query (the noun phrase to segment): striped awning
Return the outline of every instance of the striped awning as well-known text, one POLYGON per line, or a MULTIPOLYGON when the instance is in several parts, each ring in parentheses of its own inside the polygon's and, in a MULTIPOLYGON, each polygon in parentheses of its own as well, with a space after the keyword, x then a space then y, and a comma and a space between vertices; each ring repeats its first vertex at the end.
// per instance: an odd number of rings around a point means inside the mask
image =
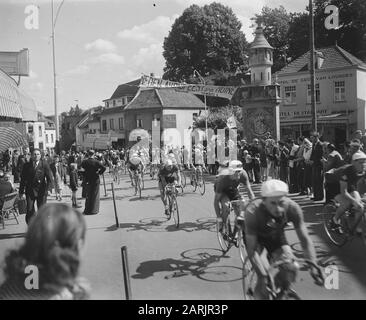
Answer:
POLYGON ((19 131, 12 127, 0 127, 0 152, 5 152, 8 148, 13 148, 25 147, 29 145, 23 136, 19 131))
POLYGON ((26 121, 37 121, 37 112, 35 104, 32 98, 28 95, 20 88, 17 85, 13 78, 12 78, 0 69, 0 118, 15 119, 26 121))

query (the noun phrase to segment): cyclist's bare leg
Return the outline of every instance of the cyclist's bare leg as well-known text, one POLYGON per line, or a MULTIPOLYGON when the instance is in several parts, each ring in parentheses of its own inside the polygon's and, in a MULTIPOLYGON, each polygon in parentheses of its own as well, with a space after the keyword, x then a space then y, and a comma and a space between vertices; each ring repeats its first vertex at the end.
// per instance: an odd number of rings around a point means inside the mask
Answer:
POLYGON ((221 200, 220 202, 221 206, 221 217, 218 218, 222 218, 222 220, 225 226, 225 224, 227 219, 229 214, 230 214, 230 199, 226 196, 224 196, 221 200))
POLYGON ((167 197, 164 191, 165 187, 161 181, 162 180, 159 180, 159 184, 160 196, 164 206, 165 210, 169 209, 168 208, 167 199, 167 197))

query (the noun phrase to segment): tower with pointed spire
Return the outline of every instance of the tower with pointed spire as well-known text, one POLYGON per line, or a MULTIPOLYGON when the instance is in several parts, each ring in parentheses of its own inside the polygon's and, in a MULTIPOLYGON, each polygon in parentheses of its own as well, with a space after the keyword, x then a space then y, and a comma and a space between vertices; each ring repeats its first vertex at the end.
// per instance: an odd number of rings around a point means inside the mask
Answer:
POLYGON ((249 140, 256 138, 266 138, 268 131, 274 139, 280 140, 280 121, 279 116, 280 94, 280 86, 277 84, 272 84, 271 71, 273 63, 273 47, 269 44, 264 35, 262 26, 259 25, 255 32, 256 36, 249 48, 249 65, 251 72, 251 84, 242 86, 237 89, 232 99, 232 104, 241 106, 243 113, 243 129, 244 137, 249 140))
POLYGON ((251 72, 251 83, 261 85, 270 85, 272 81, 271 78, 271 68, 273 64, 273 48, 268 42, 265 37, 263 33, 263 29, 260 24, 255 31, 255 38, 250 46, 249 51, 249 65, 251 72))

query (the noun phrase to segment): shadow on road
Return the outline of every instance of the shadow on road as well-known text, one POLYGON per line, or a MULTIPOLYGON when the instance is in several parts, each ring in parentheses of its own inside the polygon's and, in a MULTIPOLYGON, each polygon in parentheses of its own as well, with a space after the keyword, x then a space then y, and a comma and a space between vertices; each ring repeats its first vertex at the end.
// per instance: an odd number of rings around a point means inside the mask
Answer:
POLYGON ((182 253, 183 259, 178 259, 168 258, 160 260, 151 260, 142 262, 136 270, 136 274, 132 275, 132 278, 137 279, 145 279, 154 276, 155 273, 162 272, 169 272, 170 274, 163 278, 167 280, 174 278, 177 278, 185 276, 193 276, 205 281, 216 282, 231 282, 241 280, 241 268, 233 266, 212 266, 213 263, 221 262, 219 261, 229 257, 222 255, 220 250, 209 248, 199 248, 197 249, 193 249, 187 250, 182 253), (185 254, 191 250, 199 250, 195 254, 200 259, 185 258, 185 254), (213 249, 217 252, 212 253, 213 249))
POLYGON ((10 239, 17 238, 24 238, 26 234, 27 233, 14 233, 10 234, 0 234, 0 240, 10 239))

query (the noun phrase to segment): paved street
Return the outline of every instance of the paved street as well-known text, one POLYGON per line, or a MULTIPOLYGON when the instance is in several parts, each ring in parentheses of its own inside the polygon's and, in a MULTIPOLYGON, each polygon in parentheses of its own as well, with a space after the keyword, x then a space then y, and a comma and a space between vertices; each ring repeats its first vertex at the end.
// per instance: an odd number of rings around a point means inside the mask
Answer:
MULTIPOLYGON (((147 179, 141 200, 135 197, 125 175, 120 184, 116 186, 116 203, 120 227, 116 229, 113 208, 113 203, 110 197, 101 201, 101 211, 99 215, 86 217, 88 227, 87 240, 81 274, 90 281, 93 289, 92 299, 125 299, 120 248, 127 245, 129 268, 131 279, 132 298, 145 300, 156 299, 160 300, 181 299, 230 299, 237 300, 242 299, 241 264, 237 249, 233 247, 226 256, 222 256, 217 239, 214 222, 212 178, 208 177, 205 196, 192 192, 192 188, 187 185, 185 194, 178 199, 181 221, 180 229, 176 229, 172 221, 165 221, 156 181, 147 179)), ((293 197, 304 209, 306 222, 320 258, 324 263, 334 261, 340 270, 338 290, 329 290, 315 286, 308 272, 301 271, 296 290, 303 299, 366 299, 366 250, 358 238, 340 250, 329 244, 318 219, 321 206, 315 204, 305 197, 293 197)), ((21 216, 21 225, 15 225, 13 221, 8 221, 5 230, 0 230, 0 260, 3 261, 6 250, 13 247, 23 240, 25 229, 24 216, 21 216)), ((295 234, 291 227, 288 231, 288 239, 296 253, 302 252, 295 234)), ((107 192, 111 196, 110 176, 106 174, 107 192)), ((254 187, 256 193, 260 190, 258 185, 254 187)), ((105 190, 101 185, 101 197, 105 190)), ((68 196, 64 201, 72 203, 68 196)), ((55 201, 52 196, 50 202, 55 201)), ((0 281, 4 280, 1 274, 0 281)))

